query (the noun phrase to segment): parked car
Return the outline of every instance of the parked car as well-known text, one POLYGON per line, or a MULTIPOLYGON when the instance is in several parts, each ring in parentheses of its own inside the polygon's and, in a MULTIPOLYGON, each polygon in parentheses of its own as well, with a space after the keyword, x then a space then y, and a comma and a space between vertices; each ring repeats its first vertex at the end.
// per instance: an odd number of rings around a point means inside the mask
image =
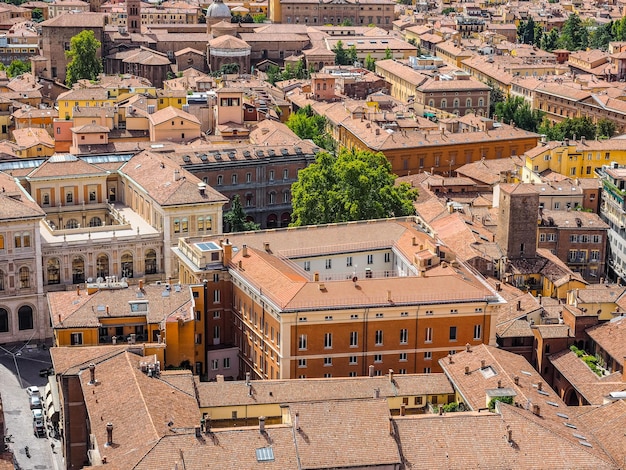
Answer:
POLYGON ((53 367, 48 367, 50 368, 40 369, 39 374, 40 377, 46 377, 55 374, 54 369, 53 367))
POLYGON ((42 404, 41 399, 39 395, 31 395, 30 398, 30 408, 31 410, 38 409, 42 409, 42 404))
POLYGON ((37 395, 35 396, 40 396, 40 392, 38 387, 36 386, 31 386, 26 389, 28 395, 30 396, 37 395))

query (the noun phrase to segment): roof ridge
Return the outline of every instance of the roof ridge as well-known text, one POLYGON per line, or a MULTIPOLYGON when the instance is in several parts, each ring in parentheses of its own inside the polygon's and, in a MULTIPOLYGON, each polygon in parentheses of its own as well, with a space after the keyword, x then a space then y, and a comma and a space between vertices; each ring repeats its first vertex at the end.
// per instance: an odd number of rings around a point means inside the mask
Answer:
MULTIPOLYGON (((160 436, 153 419, 152 413, 150 412, 150 408, 146 400, 144 395, 143 390, 137 378, 138 369, 132 364, 128 355, 125 355, 125 358, 133 374, 133 378, 135 382, 142 401, 146 410, 148 410, 147 414, 153 430, 157 438, 156 443, 160 440, 161 436, 160 436)), ((140 370, 139 374, 143 374, 140 370)))

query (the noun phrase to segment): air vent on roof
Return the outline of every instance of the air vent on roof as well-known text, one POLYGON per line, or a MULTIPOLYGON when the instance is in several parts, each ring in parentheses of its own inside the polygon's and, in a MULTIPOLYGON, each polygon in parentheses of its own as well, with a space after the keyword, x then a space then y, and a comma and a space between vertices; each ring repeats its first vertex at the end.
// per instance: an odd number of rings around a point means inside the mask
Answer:
POLYGON ((287 156, 289 154, 288 149, 284 148, 283 149, 282 147, 281 152, 283 156, 287 156))
POLYGON ((169 290, 165 290, 163 291, 162 292, 162 297, 169 297, 170 293, 170 291, 169 290))
POLYGON ((249 158, 250 156, 250 152, 248 150, 244 150, 246 151, 243 151, 243 155, 245 158, 249 158))
POLYGON ((187 155, 185 155, 182 157, 184 162, 187 163, 191 162, 190 161, 190 157, 187 155))
POLYGON ((270 462, 275 460, 274 457, 273 448, 271 447, 264 447, 260 448, 256 448, 256 457, 258 462, 270 462))
POLYGON ((268 152, 269 156, 271 157, 275 157, 276 155, 275 151, 273 149, 269 149, 268 152))
POLYGON ((582 435, 575 433, 573 433, 573 436, 577 438, 577 439, 586 440, 586 437, 582 435))
POLYGON ((528 376, 529 376, 533 375, 529 372, 522 370, 521 373, 528 376))
POLYGON ((578 428, 574 425, 570 423, 564 423, 565 426, 572 429, 576 429, 578 428))
POLYGON ((298 154, 302 154, 303 152, 301 148, 299 147, 294 147, 296 153, 298 154))
POLYGON ((557 413, 556 415, 559 417, 566 419, 569 419, 568 415, 566 415, 562 413, 557 413))
POLYGON ((555 402, 550 401, 546 401, 547 404, 552 406, 555 407, 559 407, 559 404, 555 402))
POLYGON ((538 390, 538 393, 545 396, 549 396, 549 393, 542 390, 538 390))
POLYGON ((105 306, 103 305, 98 305, 97 307, 97 311, 100 312, 106 311, 105 310, 105 306))
POLYGON ((175 292, 181 292, 181 285, 177 284, 173 286, 175 287, 174 288, 175 292))
POLYGON ((579 442, 580 444, 590 448, 593 447, 589 442, 580 440, 579 442))
POLYGON ((207 155, 205 154, 200 154, 199 156, 202 162, 203 161, 207 161, 207 155))
POLYGON ((264 153, 263 150, 257 150, 256 153, 258 157, 264 157, 264 153))

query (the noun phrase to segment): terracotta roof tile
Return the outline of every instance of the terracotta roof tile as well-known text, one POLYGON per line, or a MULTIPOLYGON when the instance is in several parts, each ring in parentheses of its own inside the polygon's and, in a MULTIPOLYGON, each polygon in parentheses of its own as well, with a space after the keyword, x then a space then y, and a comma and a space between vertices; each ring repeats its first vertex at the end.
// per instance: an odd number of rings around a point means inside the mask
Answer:
POLYGON ((604 350, 616 361, 622 365, 626 354, 626 316, 619 316, 606 323, 597 325, 585 331, 588 335, 598 346, 604 350))

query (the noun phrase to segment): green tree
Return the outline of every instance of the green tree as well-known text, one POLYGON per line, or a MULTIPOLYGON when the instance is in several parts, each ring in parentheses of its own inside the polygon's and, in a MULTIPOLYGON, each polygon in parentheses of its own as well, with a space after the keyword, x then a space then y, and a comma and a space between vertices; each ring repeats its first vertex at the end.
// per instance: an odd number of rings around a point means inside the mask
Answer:
POLYGON ((346 65, 350 64, 350 58, 348 52, 343 45, 343 41, 339 40, 335 46, 332 50, 335 54, 335 65, 346 65))
POLYGON ((43 21, 43 13, 41 9, 39 8, 34 8, 32 11, 32 21, 38 23, 43 21))
POLYGON ((496 103, 500 102, 504 100, 504 95, 502 91, 497 84, 489 80, 487 84, 491 89, 490 94, 490 106, 489 115, 494 116, 496 103))
POLYGON ((239 64, 237 63, 225 63, 227 64, 222 64, 222 65, 219 70, 219 74, 221 75, 228 74, 235 74, 239 73, 239 64))
POLYGON ((292 186, 293 226, 341 222, 356 220, 373 219, 414 214, 413 202, 418 193, 407 184, 394 185, 395 177, 391 171, 391 165, 383 154, 344 148, 339 151, 337 157, 323 151, 318 154, 314 163, 299 172, 298 179, 292 186))
POLYGON ((509 124, 514 123, 518 127, 536 133, 543 120, 543 113, 539 110, 531 110, 530 104, 521 97, 508 97, 505 101, 497 102, 495 106, 495 113, 504 123, 509 124))
POLYGON ((347 54, 348 65, 354 65, 357 61, 358 60, 356 47, 357 46, 353 45, 348 49, 347 54))
POLYGON ((269 65, 269 66, 266 72, 268 82, 273 85, 278 81, 282 80, 281 71, 279 67, 275 65, 269 65))
POLYGON ((375 71, 375 61, 372 57, 371 54, 368 53, 365 59, 364 64, 364 65, 366 69, 371 71, 375 71))
POLYGON ((589 46, 594 49, 606 50, 610 42, 614 40, 613 33, 614 24, 611 20, 611 22, 604 24, 598 25, 591 33, 589 42, 589 46))
POLYGON ((223 215, 223 219, 228 225, 231 232, 237 232, 257 230, 261 227, 257 224, 247 220, 247 217, 240 200, 240 196, 236 193, 231 202, 231 209, 223 215))
POLYGON ((595 139, 597 130, 596 126, 590 118, 586 117, 578 117, 574 118, 568 118, 561 122, 556 124, 553 124, 545 118, 538 130, 538 133, 545 134, 548 140, 560 140, 584 137, 588 139, 595 139))
POLYGON ((455 12, 457 10, 453 7, 445 7, 447 8, 442 9, 442 14, 446 16, 447 16, 450 14, 455 12))
POLYGON ((385 54, 384 59, 393 59, 393 54, 390 48, 388 46, 385 50, 385 54))
POLYGON ((610 138, 614 136, 617 132, 617 128, 615 122, 609 119, 603 118, 597 121, 596 126, 596 135, 598 138, 603 137, 610 138))
POLYGON ((540 46, 543 50, 550 52, 558 48, 559 35, 559 31, 554 27, 549 33, 543 35, 541 39, 540 46))
POLYGON ((66 71, 66 85, 71 86, 81 79, 95 80, 103 70, 102 61, 98 54, 98 50, 101 46, 101 42, 97 40, 92 30, 85 29, 71 38, 69 51, 66 51, 66 56, 69 60, 66 71))
POLYGON ((310 139, 317 145, 333 153, 336 148, 336 143, 332 137, 327 133, 327 121, 325 117, 314 114, 310 105, 307 105, 296 112, 291 114, 285 124, 297 135, 302 139, 310 139))
POLYGON ((267 18, 265 14, 261 13, 260 13, 252 16, 254 23, 263 23, 265 22, 267 18))
POLYGON ((343 26, 353 26, 353 23, 351 19, 347 18, 343 20, 340 25, 343 26))
POLYGON ((0 64, 0 71, 6 71, 8 77, 11 78, 16 77, 23 74, 23 73, 30 72, 31 68, 30 62, 26 62, 18 60, 13 60, 8 67, 3 64, 0 64))
POLYGON ((511 405, 514 403, 513 397, 511 396, 503 396, 499 397, 493 397, 488 403, 488 407, 491 412, 495 412, 496 402, 500 402, 505 403, 511 405))
POLYGON ((571 14, 565 22, 564 22, 558 42, 559 46, 570 51, 575 51, 585 49, 588 45, 588 32, 587 28, 583 23, 578 14, 571 14))

